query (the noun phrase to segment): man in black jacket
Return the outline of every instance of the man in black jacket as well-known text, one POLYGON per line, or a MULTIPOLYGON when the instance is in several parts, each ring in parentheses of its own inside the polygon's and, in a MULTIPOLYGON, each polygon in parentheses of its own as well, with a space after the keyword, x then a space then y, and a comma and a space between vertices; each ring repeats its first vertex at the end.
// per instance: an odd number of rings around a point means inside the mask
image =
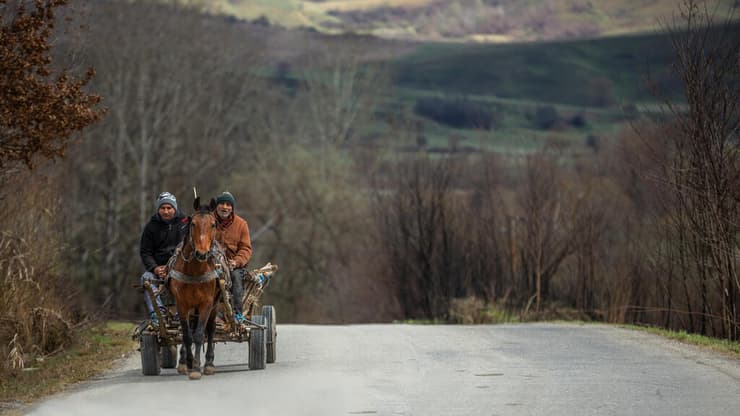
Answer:
MULTIPOLYGON (((157 213, 153 215, 143 230, 140 246, 140 255, 146 270, 141 277, 142 286, 145 280, 164 279, 167 274, 167 262, 174 253, 177 246, 183 239, 188 229, 188 220, 180 215, 178 211, 176 198, 170 192, 164 192, 158 195, 156 204, 157 208, 157 213)), ((152 322, 156 325, 157 321, 151 300, 145 293, 145 303, 152 322)), ((158 295, 156 301, 159 308, 165 309, 158 295)), ((159 286, 153 283, 154 288, 159 286)))

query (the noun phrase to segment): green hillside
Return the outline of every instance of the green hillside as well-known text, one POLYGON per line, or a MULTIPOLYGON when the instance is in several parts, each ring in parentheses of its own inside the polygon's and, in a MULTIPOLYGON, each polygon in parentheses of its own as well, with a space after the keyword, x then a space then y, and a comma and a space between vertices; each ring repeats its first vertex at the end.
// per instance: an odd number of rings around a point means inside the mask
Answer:
POLYGON ((668 34, 625 36, 563 42, 524 43, 495 45, 436 43, 420 44, 414 51, 394 60, 395 94, 387 103, 389 113, 401 108, 417 120, 429 146, 446 147, 452 138, 463 137, 462 146, 483 147, 509 153, 517 153, 534 149, 551 140, 582 146, 594 141, 594 136, 603 137, 614 135, 642 113, 654 111, 661 99, 653 94, 648 84, 648 73, 652 82, 662 88, 668 98, 681 100, 681 83, 668 71, 674 55, 668 34), (450 107, 463 106, 491 116, 488 128, 458 127, 419 112, 420 104, 435 104, 450 107))
MULTIPOLYGON (((644 77, 649 69, 656 79, 666 85, 672 83, 665 73, 673 54, 667 35, 655 35, 630 36, 566 42, 495 45, 429 44, 419 47, 415 53, 403 57, 396 65, 397 80, 400 86, 452 94, 468 94, 595 107, 606 107, 621 102, 651 100, 644 77)), ((680 92, 672 88, 673 93, 680 92)))

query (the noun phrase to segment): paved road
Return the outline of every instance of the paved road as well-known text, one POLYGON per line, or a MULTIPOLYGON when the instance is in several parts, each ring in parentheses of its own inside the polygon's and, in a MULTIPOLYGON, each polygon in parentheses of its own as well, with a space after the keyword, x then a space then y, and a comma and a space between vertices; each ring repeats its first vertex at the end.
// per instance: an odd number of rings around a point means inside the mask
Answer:
POLYGON ((248 371, 246 344, 217 344, 216 352, 217 374, 193 382, 171 370, 164 370, 160 377, 142 377, 138 354, 126 360, 122 367, 67 394, 54 397, 29 410, 32 415, 245 415, 423 415, 740 415, 740 362, 639 332, 596 325, 552 324, 528 324, 489 326, 434 326, 388 325, 319 326, 279 325, 278 362, 261 371, 248 371))

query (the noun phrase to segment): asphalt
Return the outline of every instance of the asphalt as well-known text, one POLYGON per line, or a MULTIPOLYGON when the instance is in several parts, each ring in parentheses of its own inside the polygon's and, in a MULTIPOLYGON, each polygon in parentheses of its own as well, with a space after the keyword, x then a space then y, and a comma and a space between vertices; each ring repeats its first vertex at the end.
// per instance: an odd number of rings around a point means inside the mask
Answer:
POLYGON ((368 325, 332 326, 279 325, 277 362, 262 370, 247 370, 247 343, 217 344, 216 351, 217 374, 194 382, 168 368, 159 376, 142 376, 138 354, 134 354, 109 373, 26 410, 28 415, 251 415, 548 415, 740 415, 740 361, 642 332, 599 325, 556 324, 523 324, 517 325, 474 326, 368 325))

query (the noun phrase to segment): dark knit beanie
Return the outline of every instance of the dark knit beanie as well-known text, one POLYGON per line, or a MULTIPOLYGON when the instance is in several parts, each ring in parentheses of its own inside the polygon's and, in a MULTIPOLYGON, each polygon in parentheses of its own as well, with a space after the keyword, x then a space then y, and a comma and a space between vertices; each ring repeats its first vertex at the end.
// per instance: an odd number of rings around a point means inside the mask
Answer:
POLYGON ((175 196, 168 192, 163 192, 158 195, 158 196, 156 205, 158 210, 163 204, 169 204, 173 207, 176 212, 178 208, 177 203, 175 196))
POLYGON ((221 194, 216 197, 216 203, 218 204, 224 202, 226 202, 230 203, 233 208, 235 205, 235 200, 233 196, 230 192, 222 192, 221 194))

